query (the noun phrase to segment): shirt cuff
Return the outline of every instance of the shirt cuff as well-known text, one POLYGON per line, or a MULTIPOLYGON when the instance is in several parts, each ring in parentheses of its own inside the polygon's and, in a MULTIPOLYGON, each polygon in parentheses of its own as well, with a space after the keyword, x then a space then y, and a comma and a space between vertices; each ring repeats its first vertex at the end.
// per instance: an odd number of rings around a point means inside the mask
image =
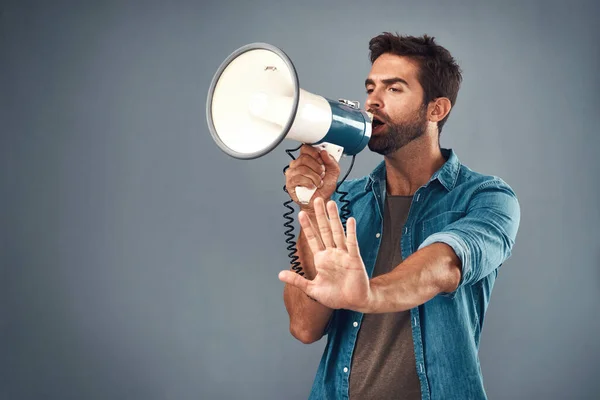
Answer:
POLYGON ((419 249, 435 243, 444 243, 452 248, 461 262, 461 278, 458 287, 453 292, 447 293, 443 293, 440 295, 451 298, 454 298, 458 289, 462 287, 466 279, 471 273, 472 266, 471 263, 470 251, 465 241, 458 235, 452 232, 440 232, 431 235, 425 239, 419 247, 419 249))

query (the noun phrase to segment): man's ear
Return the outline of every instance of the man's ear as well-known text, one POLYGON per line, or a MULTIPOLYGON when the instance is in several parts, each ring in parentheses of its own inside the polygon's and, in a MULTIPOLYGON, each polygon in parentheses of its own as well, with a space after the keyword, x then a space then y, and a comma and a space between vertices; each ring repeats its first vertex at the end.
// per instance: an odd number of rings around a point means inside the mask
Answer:
POLYGON ((438 122, 445 118, 449 113, 452 107, 449 99, 445 97, 439 97, 432 101, 429 105, 428 120, 431 122, 438 122))

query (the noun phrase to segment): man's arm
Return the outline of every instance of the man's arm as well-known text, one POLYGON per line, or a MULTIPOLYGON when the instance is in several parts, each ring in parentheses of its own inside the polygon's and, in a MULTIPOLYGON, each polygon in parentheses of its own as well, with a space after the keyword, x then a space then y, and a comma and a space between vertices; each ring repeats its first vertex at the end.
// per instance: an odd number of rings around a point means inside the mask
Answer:
POLYGON ((483 184, 475 192, 464 217, 449 225, 441 232, 433 234, 424 241, 418 250, 389 273, 376 277, 370 281, 371 291, 368 299, 358 311, 368 313, 381 313, 407 310, 422 304, 439 294, 452 298, 459 287, 473 284, 489 274, 503 263, 511 254, 520 221, 520 207, 514 192, 502 181, 497 179, 483 184))
POLYGON ((452 292, 457 288, 461 276, 460 261, 452 248, 442 243, 435 243, 417 251, 390 272, 371 279, 370 284, 371 290, 369 299, 366 303, 364 308, 355 310, 364 313, 383 313, 403 311, 421 305, 442 292, 452 292))
MULTIPOLYGON (((284 288, 284 303, 290 319, 290 332, 297 339, 306 344, 312 343, 322 338, 329 321, 333 312, 332 309, 322 305, 309 297, 301 290, 287 283, 284 288)), ((297 246, 299 261, 306 279, 313 280, 316 275, 316 270, 313 261, 314 257, 309 247, 305 236, 301 230, 298 236, 297 246)), ((316 223, 314 212, 307 212, 313 222, 316 223)))
MULTIPOLYGON (((324 150, 320 151, 309 145, 303 145, 300 150, 301 155, 290 163, 290 167, 286 171, 286 188, 291 197, 310 218, 315 222, 315 213, 312 205, 305 205, 300 203, 294 191, 297 186, 318 187, 312 199, 319 197, 329 199, 335 191, 340 171, 339 164, 324 150)), ((313 300, 298 288, 286 284, 284 288, 284 303, 290 319, 290 331, 293 336, 304 343, 311 343, 320 339, 324 334, 332 314, 333 310, 313 300)), ((298 235, 296 245, 298 258, 306 279, 299 276, 303 280, 313 280, 317 274, 314 264, 314 256, 301 229, 298 235)))

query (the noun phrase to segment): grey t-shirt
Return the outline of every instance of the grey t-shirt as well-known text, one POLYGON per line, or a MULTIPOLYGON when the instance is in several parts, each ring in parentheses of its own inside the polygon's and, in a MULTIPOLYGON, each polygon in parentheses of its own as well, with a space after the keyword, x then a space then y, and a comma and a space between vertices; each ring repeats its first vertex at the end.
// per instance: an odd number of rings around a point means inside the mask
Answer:
MULTIPOLYGON (((417 400, 421 399, 420 383, 417 374, 412 335, 410 310, 401 312, 374 314, 364 314, 359 330, 352 360, 349 383, 349 396, 351 400, 376 399, 390 399, 417 400)), ((385 204, 384 219, 381 243, 373 273, 373 277, 389 272, 402 262, 400 242, 402 232, 412 200, 412 196, 387 196, 385 204)))

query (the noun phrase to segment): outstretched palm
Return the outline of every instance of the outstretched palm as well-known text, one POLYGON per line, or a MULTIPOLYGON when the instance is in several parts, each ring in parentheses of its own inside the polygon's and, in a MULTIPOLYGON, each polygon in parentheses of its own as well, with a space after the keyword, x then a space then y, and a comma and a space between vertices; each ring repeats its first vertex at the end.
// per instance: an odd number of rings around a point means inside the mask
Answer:
POLYGON ((356 233, 356 220, 352 217, 347 220, 347 235, 345 234, 340 220, 336 203, 332 201, 327 202, 327 211, 324 202, 320 197, 313 201, 319 230, 315 229, 307 215, 301 211, 299 215, 299 220, 311 250, 314 256, 314 265, 318 275, 312 280, 308 280, 290 271, 281 271, 279 275, 280 280, 297 287, 322 304, 332 309, 360 309, 367 303, 370 291, 369 279, 359 251, 356 233))

